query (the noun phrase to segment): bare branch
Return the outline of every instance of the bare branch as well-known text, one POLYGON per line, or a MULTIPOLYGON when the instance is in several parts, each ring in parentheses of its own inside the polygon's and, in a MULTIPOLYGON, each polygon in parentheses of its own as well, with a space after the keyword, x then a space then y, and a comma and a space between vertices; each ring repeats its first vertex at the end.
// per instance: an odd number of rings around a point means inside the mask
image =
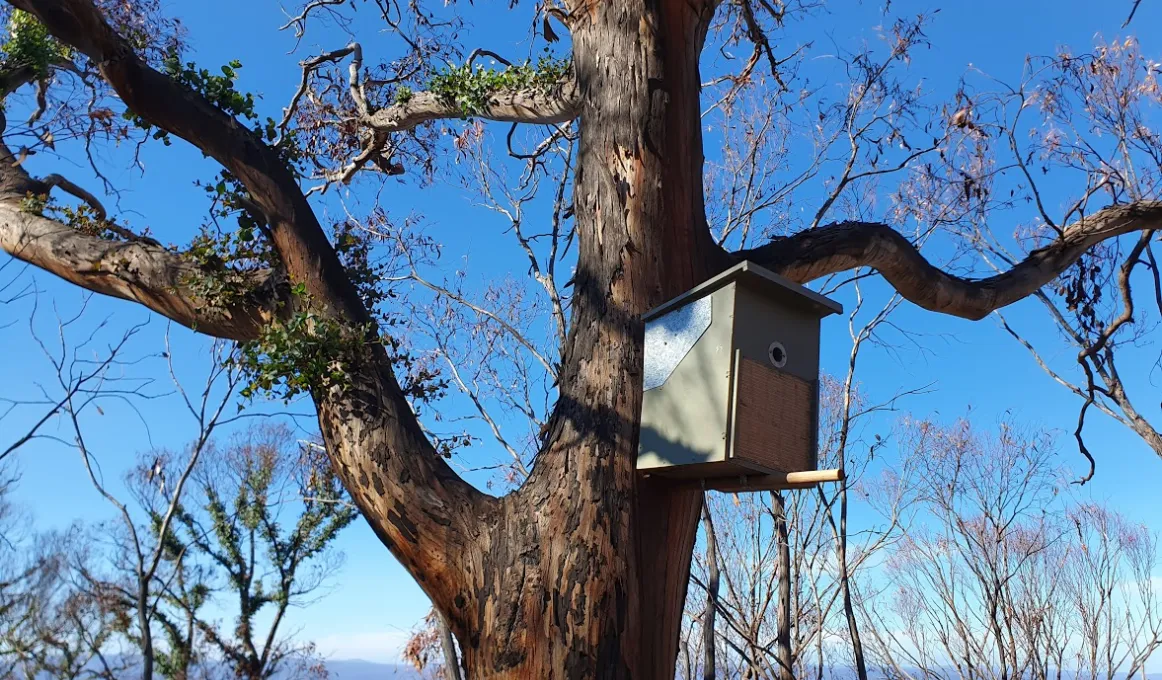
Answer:
POLYGON ((280 30, 286 30, 293 26, 296 38, 301 39, 305 34, 307 21, 312 11, 325 7, 344 4, 347 0, 313 0, 306 4, 302 11, 297 16, 291 17, 287 23, 280 27, 280 30))
POLYGON ((299 86, 288 105, 284 110, 284 116, 278 127, 281 137, 285 136, 290 123, 298 107, 298 103, 307 91, 311 74, 320 68, 323 64, 337 62, 358 49, 358 44, 353 42, 343 48, 322 54, 299 63, 303 70, 301 81, 299 86))
POLYGON ((91 193, 77 185, 61 175, 54 173, 45 177, 40 181, 48 188, 58 187, 64 191, 83 201, 92 208, 98 220, 104 220, 107 215, 105 208, 99 200, 91 193))
POLYGON ((448 289, 428 281, 414 271, 407 278, 414 281, 438 294, 466 307, 482 317, 489 319, 495 322, 515 340, 529 351, 532 355, 545 369, 547 373, 555 378, 557 374, 557 368, 522 333, 494 312, 473 303, 464 297, 448 289))
POLYGON ((1129 15, 1123 24, 1122 28, 1128 27, 1128 26, 1132 21, 1139 7, 1141 0, 1135 0, 1129 15))
POLYGON ((1162 228, 1162 201, 1143 201, 1111 206, 1070 224, 1059 239, 1044 247, 1035 250, 1008 271, 987 278, 972 280, 951 275, 935 267, 901 234, 881 223, 844 222, 778 239, 765 246, 736 253, 737 258, 751 260, 768 267, 794 281, 804 283, 838 272, 865 266, 873 268, 886 278, 903 297, 925 309, 974 320, 1029 296, 1061 274, 1087 250, 1102 241, 1132 232, 1162 228))
POLYGON ((115 90, 126 106, 147 122, 189 142, 229 170, 246 187, 271 224, 272 244, 287 266, 289 275, 306 283, 309 293, 322 305, 328 305, 342 317, 362 324, 369 317, 294 176, 276 149, 193 90, 150 67, 105 19, 100 9, 90 0, 13 0, 9 3, 36 16, 56 38, 72 46, 98 65, 102 76, 115 90))
POLYGON ((193 281, 208 274, 190 259, 157 245, 139 241, 121 242, 90 236, 61 223, 20 209, 7 202, 0 202, 0 250, 91 291, 139 303, 183 325, 213 336, 243 341, 256 337, 261 327, 270 321, 276 295, 274 276, 266 270, 251 274, 250 286, 254 293, 252 301, 234 303, 221 307, 200 302, 197 294, 190 288, 193 281))

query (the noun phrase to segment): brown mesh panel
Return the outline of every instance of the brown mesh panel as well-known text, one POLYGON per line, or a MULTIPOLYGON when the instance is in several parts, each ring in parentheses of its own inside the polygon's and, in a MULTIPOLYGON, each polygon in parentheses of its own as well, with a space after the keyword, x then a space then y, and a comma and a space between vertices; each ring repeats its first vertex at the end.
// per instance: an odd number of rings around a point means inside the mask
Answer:
POLYGON ((815 388, 814 384, 747 358, 740 358, 737 381, 737 402, 735 408, 733 458, 749 461, 775 472, 796 472, 816 469, 813 459, 815 407, 815 388))

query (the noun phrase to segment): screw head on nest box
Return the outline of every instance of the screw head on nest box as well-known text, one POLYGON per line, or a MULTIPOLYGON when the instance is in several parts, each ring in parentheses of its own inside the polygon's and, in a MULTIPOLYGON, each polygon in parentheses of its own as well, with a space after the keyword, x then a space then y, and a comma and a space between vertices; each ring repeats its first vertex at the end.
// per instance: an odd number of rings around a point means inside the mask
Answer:
POLYGON ((741 479, 786 480, 786 474, 816 471, 817 459, 820 322, 824 316, 843 312, 837 303, 746 260, 642 316, 646 323, 642 418, 637 467, 643 473, 701 480, 707 488, 739 488, 741 479))

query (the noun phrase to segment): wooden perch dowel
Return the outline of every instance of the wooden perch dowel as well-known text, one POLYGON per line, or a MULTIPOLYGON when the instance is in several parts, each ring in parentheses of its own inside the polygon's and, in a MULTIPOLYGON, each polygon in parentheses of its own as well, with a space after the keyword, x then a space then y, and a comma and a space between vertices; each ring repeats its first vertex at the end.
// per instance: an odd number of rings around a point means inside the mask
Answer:
POLYGON ((765 476, 772 479, 777 478, 785 479, 786 482, 794 484, 801 483, 811 483, 834 482, 843 481, 845 477, 844 471, 839 469, 832 469, 828 470, 821 470, 786 473, 782 475, 771 475, 765 476))
POLYGON ((735 476, 692 481, 689 486, 719 491, 736 492, 810 488, 820 483, 842 481, 845 477, 844 471, 837 469, 794 472, 764 475, 760 474, 749 476, 735 476))

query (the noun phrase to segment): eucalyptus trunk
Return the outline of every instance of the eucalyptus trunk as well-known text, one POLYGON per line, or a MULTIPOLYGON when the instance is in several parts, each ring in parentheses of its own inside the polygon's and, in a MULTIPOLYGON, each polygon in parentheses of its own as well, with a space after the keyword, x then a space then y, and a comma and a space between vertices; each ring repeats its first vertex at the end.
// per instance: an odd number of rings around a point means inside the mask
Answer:
POLYGON ((639 1, 593 4, 587 16, 573 24, 574 62, 580 97, 580 140, 574 199, 580 250, 574 285, 573 317, 560 380, 560 402, 547 428, 546 445, 531 476, 519 491, 501 500, 494 520, 468 545, 466 591, 450 594, 449 622, 458 635, 470 678, 673 678, 693 546, 702 499, 699 491, 677 490, 662 482, 639 479, 634 470, 642 395, 643 330, 640 314, 708 278, 724 263, 706 228, 703 202, 698 57, 711 9, 696 3, 639 1))

